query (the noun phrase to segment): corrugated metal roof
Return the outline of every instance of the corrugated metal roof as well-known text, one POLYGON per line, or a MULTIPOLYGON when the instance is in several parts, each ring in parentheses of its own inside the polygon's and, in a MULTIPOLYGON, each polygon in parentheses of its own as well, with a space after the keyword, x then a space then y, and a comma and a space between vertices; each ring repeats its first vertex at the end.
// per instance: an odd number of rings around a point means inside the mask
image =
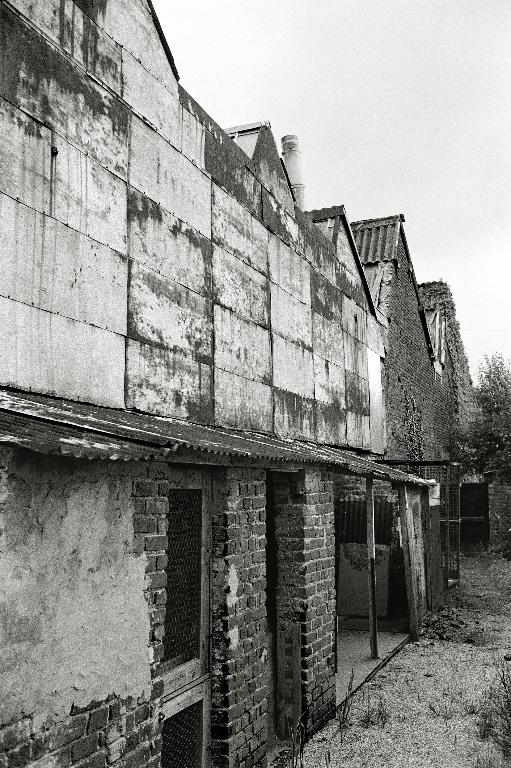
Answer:
POLYGON ((268 435, 238 432, 149 415, 98 407, 39 395, 0 390, 0 442, 17 445, 44 453, 70 455, 78 457, 130 460, 172 460, 189 459, 192 451, 199 465, 206 454, 257 460, 267 466, 291 464, 324 465, 352 474, 376 477, 385 480, 422 485, 429 484, 421 479, 347 451, 311 443, 282 439, 268 435))
POLYGON ((390 261, 396 258, 396 253, 401 225, 405 217, 401 214, 394 216, 378 219, 370 219, 351 223, 358 252, 363 264, 374 263, 385 261, 390 261))

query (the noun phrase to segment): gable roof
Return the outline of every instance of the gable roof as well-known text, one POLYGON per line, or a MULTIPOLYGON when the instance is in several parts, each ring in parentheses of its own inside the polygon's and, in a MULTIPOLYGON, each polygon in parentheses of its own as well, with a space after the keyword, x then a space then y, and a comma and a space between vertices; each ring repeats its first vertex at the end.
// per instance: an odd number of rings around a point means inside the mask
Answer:
POLYGON ((273 135, 269 121, 236 126, 224 130, 253 162, 256 174, 261 182, 285 208, 294 214, 295 199, 283 160, 280 156, 275 139, 273 135))
MULTIPOLYGON (((402 239, 412 281, 417 300, 419 314, 430 356, 433 360, 435 355, 426 315, 417 283, 404 228, 405 217, 402 213, 393 216, 362 220, 351 224, 360 257, 365 269, 369 272, 379 265, 383 265, 387 262, 397 262, 399 239, 402 239)), ((377 286, 377 281, 372 281, 373 288, 377 286)))
MULTIPOLYGON (((312 210, 306 213, 316 225, 329 220, 333 220, 333 227, 329 228, 333 245, 337 247, 340 229, 342 225, 346 233, 358 274, 360 276, 363 288, 368 304, 371 313, 376 317, 376 308, 373 299, 353 235, 344 205, 312 210)), ((323 234, 328 234, 328 231, 323 234)))

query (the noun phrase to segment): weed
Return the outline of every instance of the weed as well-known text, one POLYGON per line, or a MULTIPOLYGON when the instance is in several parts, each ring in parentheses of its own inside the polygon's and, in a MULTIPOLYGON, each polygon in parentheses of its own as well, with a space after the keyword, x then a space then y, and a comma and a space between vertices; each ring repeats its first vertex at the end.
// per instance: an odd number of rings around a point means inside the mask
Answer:
POLYGON ((367 705, 359 720, 360 724, 367 728, 374 725, 384 728, 390 720, 391 715, 384 698, 380 693, 376 705, 372 705, 369 693, 368 692, 367 701, 367 705))
POLYGON ((353 702, 353 695, 354 671, 352 668, 347 688, 345 697, 341 704, 336 708, 336 717, 339 729, 341 745, 343 742, 345 733, 350 721, 349 719, 353 702))

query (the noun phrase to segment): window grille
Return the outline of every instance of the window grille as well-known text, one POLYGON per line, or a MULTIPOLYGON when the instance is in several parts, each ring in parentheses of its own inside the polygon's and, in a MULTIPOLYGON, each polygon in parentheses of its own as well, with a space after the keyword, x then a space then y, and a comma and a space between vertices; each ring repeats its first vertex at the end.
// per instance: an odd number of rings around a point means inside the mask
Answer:
POLYGON ((168 718, 163 722, 161 764, 161 768, 200 768, 202 764, 203 718, 203 703, 199 701, 168 718))

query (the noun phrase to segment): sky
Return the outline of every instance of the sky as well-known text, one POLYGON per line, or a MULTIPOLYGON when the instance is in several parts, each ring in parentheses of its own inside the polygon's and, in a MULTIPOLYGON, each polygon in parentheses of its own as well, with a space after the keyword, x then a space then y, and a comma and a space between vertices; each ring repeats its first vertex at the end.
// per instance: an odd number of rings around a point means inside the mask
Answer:
POLYGON ((284 134, 298 134, 302 151, 308 209, 344 204, 351 221, 403 213, 407 238, 418 282, 444 279, 451 287, 473 378, 484 356, 499 352, 511 358, 511 0, 243 0, 153 0, 180 74, 180 83, 222 127, 269 120, 277 143, 284 134))

